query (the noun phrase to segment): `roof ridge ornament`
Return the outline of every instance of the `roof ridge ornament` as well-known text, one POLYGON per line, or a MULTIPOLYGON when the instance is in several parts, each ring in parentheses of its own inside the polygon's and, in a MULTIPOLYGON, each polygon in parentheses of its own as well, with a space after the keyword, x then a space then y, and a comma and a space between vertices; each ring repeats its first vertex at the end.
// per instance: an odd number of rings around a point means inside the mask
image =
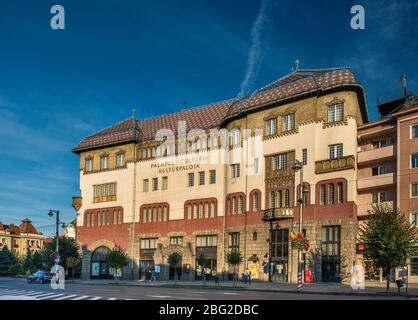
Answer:
POLYGON ((299 70, 300 64, 300 60, 298 59, 297 58, 294 62, 293 67, 291 69, 292 72, 297 72, 299 70))

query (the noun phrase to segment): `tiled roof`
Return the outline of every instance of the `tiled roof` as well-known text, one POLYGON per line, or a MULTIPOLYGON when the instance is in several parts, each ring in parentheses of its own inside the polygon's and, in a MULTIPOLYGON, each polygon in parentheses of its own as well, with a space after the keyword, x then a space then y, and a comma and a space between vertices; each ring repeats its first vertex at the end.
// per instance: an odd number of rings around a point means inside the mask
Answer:
POLYGON ((19 227, 21 233, 27 233, 34 234, 38 234, 38 232, 34 226, 32 225, 31 221, 27 218, 25 218, 22 222, 22 223, 19 227))
MULTIPOLYGON (((132 141, 144 141, 153 140, 158 129, 165 128, 172 130, 177 135, 178 121, 186 121, 187 131, 195 128, 204 130, 221 126, 224 121, 238 115, 242 112, 254 109, 267 104, 278 102, 315 92, 349 85, 358 85, 351 68, 331 68, 333 69, 309 70, 300 70, 291 73, 254 92, 248 96, 240 99, 233 99, 219 102, 191 109, 184 110, 147 119, 134 121, 132 117, 85 138, 72 150, 76 153, 98 147, 132 141)), ((367 111, 364 107, 363 117, 367 122, 367 111)))

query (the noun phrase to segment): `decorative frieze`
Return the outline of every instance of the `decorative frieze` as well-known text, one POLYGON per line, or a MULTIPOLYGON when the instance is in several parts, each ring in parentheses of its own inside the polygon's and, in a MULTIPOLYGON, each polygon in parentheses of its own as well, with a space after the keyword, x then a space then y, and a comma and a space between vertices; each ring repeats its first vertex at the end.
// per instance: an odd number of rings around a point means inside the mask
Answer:
POLYGON ((348 155, 350 156, 345 156, 340 158, 334 159, 328 159, 317 161, 315 163, 315 174, 319 174, 338 171, 351 169, 355 169, 355 156, 353 155, 348 155))

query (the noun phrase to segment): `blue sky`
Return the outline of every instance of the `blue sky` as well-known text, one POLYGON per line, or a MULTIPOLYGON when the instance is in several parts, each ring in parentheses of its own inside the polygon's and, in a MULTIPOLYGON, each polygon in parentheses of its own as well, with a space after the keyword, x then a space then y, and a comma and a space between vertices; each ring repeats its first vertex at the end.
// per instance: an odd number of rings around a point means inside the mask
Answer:
MULTIPOLYGON (((69 151, 84 136, 128 117, 134 105, 137 110, 137 117, 145 117, 181 109, 186 98, 190 107, 235 97, 238 93, 246 72, 248 55, 252 43, 251 30, 260 8, 261 1, 215 0, 148 1, 38 0, 1 0, 0 6, 0 220, 4 223, 18 223, 28 215, 38 227, 53 223, 46 213, 51 208, 62 209, 63 220, 68 222, 74 218, 74 211, 71 206, 71 197, 79 192, 78 157, 69 151), (53 31, 50 27, 50 7, 55 4, 63 5, 66 12, 66 30, 53 31)), ((398 82, 401 74, 406 72, 409 91, 418 92, 418 25, 416 21, 418 10, 418 0, 397 2, 385 1, 290 1, 268 0, 265 10, 265 23, 259 38, 259 72, 251 89, 255 89, 289 73, 295 58, 301 59, 301 68, 322 68, 342 66, 351 66, 360 82, 365 86, 371 120, 376 119, 376 97, 385 100, 398 97, 402 92, 398 82), (366 15, 366 30, 352 30, 350 26, 350 7, 355 4, 364 5, 366 15)))

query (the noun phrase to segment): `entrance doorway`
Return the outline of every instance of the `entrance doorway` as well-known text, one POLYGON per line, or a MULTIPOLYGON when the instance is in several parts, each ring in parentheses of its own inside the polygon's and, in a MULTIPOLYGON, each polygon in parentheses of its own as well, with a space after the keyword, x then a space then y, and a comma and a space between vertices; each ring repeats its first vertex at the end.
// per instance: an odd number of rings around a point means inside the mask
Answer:
POLYGON ((99 247, 93 252, 91 260, 91 278, 94 279, 111 279, 113 278, 113 274, 111 268, 109 268, 107 261, 107 256, 110 252, 110 249, 104 246, 100 246, 102 247, 99 247))
POLYGON ((279 282, 288 282, 288 267, 289 245, 289 229, 272 229, 271 232, 271 245, 270 249, 271 253, 271 262, 270 267, 271 277, 272 281, 279 282))
POLYGON ((340 226, 323 226, 322 243, 322 259, 321 263, 322 267, 322 282, 340 282, 341 280, 340 261, 341 263, 340 250, 340 226))
POLYGON ((179 254, 175 253, 174 253, 168 258, 169 266, 169 280, 175 280, 175 278, 176 276, 178 280, 180 280, 182 271, 181 268, 182 262, 182 258, 179 254))

